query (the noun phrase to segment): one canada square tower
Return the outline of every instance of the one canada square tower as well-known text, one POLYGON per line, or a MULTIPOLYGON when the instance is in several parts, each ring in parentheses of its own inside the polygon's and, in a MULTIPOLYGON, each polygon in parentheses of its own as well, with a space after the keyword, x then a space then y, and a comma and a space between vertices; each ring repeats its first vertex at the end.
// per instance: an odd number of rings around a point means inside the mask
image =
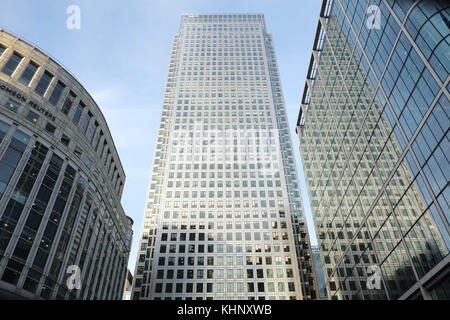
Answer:
POLYGON ((264 16, 257 14, 209 15, 185 14, 182 18, 179 32, 174 38, 160 122, 155 149, 134 278, 132 299, 209 299, 220 300, 237 299, 250 300, 315 299, 316 287, 310 257, 309 239, 303 215, 294 156, 272 39, 266 31, 264 16))

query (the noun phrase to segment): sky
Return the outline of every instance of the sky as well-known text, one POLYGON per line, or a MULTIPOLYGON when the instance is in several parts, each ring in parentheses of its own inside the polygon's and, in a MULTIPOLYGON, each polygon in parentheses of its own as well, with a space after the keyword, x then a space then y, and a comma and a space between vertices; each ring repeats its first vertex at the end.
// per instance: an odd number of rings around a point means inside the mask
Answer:
POLYGON ((128 267, 133 273, 136 258, 154 149, 159 121, 173 38, 178 31, 182 13, 214 14, 237 13, 253 13, 264 14, 267 30, 273 37, 299 176, 305 214, 312 244, 317 244, 300 157, 298 136, 294 132, 322 0, 136 0, 130 1, 108 0, 57 0, 2 0, 0 11, 0 27, 31 43, 52 57, 73 74, 92 96, 104 114, 126 173, 126 180, 122 200, 123 209, 134 221, 134 238, 128 267), (68 29, 66 22, 71 15, 65 12, 70 5, 78 5, 81 14, 80 29, 68 29))

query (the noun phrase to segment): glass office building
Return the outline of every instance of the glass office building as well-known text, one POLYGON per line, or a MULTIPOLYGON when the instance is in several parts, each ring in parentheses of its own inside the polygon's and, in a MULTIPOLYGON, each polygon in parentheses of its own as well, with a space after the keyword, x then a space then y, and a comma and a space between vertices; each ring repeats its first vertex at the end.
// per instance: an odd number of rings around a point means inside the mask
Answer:
POLYGON ((314 299, 316 294, 308 236, 303 216, 294 157, 272 40, 266 29, 263 15, 187 15, 182 16, 180 30, 174 39, 158 135, 155 150, 133 285, 132 299, 314 299))
POLYGON ((450 155, 448 131, 450 122, 449 86, 450 56, 450 3, 446 1, 380 0, 376 1, 336 0, 324 0, 322 6, 297 124, 303 163, 329 298, 334 299, 450 299, 449 256, 450 155))
POLYGON ((110 132, 100 109, 90 95, 76 79, 58 63, 36 47, 9 33, 0 29, 0 299, 122 299, 132 236, 132 219, 126 216, 120 203, 125 179, 125 175, 110 132), (75 281, 76 271, 79 276, 79 284, 75 281))

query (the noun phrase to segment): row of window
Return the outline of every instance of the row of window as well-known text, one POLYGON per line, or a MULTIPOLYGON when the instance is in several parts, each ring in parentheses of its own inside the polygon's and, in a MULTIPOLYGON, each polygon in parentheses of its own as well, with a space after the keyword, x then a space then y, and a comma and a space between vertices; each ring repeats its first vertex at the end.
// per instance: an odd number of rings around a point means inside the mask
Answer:
MULTIPOLYGON (((17 112, 21 112, 19 111, 20 103, 12 99, 8 99, 5 105, 8 109, 17 112)), ((39 115, 33 111, 29 110, 26 116, 26 119, 36 124, 39 118, 39 115)), ((56 132, 56 127, 51 123, 48 120, 45 127, 46 132, 52 135, 56 132)), ((80 147, 76 146, 74 150, 74 154, 81 159, 82 152, 80 147)), ((68 137, 63 134, 63 138, 61 138, 61 142, 68 147, 70 140, 68 137)), ((85 159, 85 165, 91 169, 92 161, 86 154, 85 159)))
MULTIPOLYGON (((259 221, 254 223, 252 229, 251 224, 246 222, 244 225, 244 230, 256 230, 260 229, 259 221)), ((180 230, 187 230, 188 223, 172 222, 172 230, 178 229, 178 224, 180 224, 180 230)), ((272 232, 272 240, 279 240, 280 238, 287 241, 287 233, 281 233, 281 238, 278 232, 272 232)), ((274 223, 272 224, 272 228, 269 228, 269 224, 264 221, 262 223, 262 229, 278 229, 278 225, 274 223)), ((217 222, 216 230, 220 230, 224 229, 224 224, 221 222, 217 222)), ((239 230, 243 228, 241 222, 235 222, 235 230, 239 230)), ((235 240, 242 240, 242 233, 239 232, 235 233, 235 240)), ((169 229, 169 222, 165 221, 163 225, 162 229, 165 230, 169 229)), ((230 221, 230 223, 226 223, 226 230, 232 230, 233 225, 230 221)), ((226 233, 227 240, 233 240, 233 233, 226 233)), ((214 222, 208 222, 208 230, 214 229, 214 222)), ((219 232, 216 235, 218 240, 223 240, 223 233, 219 232)), ((270 233, 266 232, 268 233, 264 233, 264 240, 270 240, 270 233)), ((254 236, 256 240, 260 240, 260 233, 255 231, 254 236)), ((251 233, 245 233, 245 240, 251 240, 251 233)), ((287 226, 287 222, 281 222, 281 228, 286 230, 287 226)), ((190 223, 190 227, 189 229, 194 230, 196 229, 196 223, 190 223)), ((199 230, 205 229, 205 223, 199 223, 199 230)), ((208 233, 208 240, 213 240, 214 238, 213 233, 208 233)), ((186 241, 186 237, 185 234, 181 234, 180 241, 186 241)), ((176 232, 171 237, 171 241, 176 241, 176 232)), ((203 241, 205 236, 203 234, 198 238, 203 241)), ((167 239, 166 235, 162 237, 164 241, 167 239)), ((191 234, 190 236, 195 239, 195 234, 191 234)))
MULTIPOLYGON (((266 241, 285 240, 289 239, 287 232, 282 232, 281 234, 277 232, 262 232, 262 240, 266 241)), ((253 235, 253 240, 257 241, 261 241, 261 232, 244 232, 244 238, 247 242, 252 240, 252 233, 253 235)), ((241 231, 234 233, 230 232, 226 234, 226 241, 232 241, 234 237, 235 241, 240 241, 243 239, 241 231)), ((211 231, 207 235, 207 241, 214 241, 215 236, 218 241, 224 240, 224 233, 219 232, 214 235, 211 231)), ((173 241, 177 241, 177 233, 172 233, 170 240, 168 238, 168 233, 163 233, 161 237, 161 241, 173 241)), ((189 233, 189 241, 196 241, 196 233, 189 233)), ((205 233, 198 233, 198 241, 205 241, 205 233)), ((186 241, 186 234, 182 233, 181 232, 179 241, 186 241)))
MULTIPOLYGON (((198 99, 200 100, 192 99, 187 99, 183 101, 185 105, 182 108, 183 100, 178 100, 177 111, 183 110, 187 111, 188 110, 194 111, 195 110, 209 110, 213 111, 230 110, 243 110, 247 111, 253 110, 265 110, 268 114, 271 110, 269 103, 270 102, 266 102, 266 105, 263 105, 263 101, 259 100, 257 107, 255 98, 251 101, 246 98, 246 104, 247 105, 243 106, 244 100, 240 99, 227 100, 218 99, 216 104, 216 99, 211 99, 211 106, 209 106, 210 102, 209 99, 198 99)), ((187 115, 195 117, 203 116, 204 117, 209 117, 208 111, 203 114, 197 112, 197 115, 191 113, 187 115)), ((225 115, 227 117, 234 117, 236 113, 234 112, 231 114, 227 112, 225 115)), ((216 117, 215 112, 211 112, 211 117, 216 117)), ((257 115, 257 112, 254 112, 254 115, 257 115)), ((251 116, 248 112, 246 115, 251 116)), ((187 91, 190 89, 186 87, 187 91)), ((238 114, 243 114, 242 112, 238 114)))
MULTIPOLYGON (((220 282, 210 283, 205 283, 206 287, 204 292, 204 283, 195 283, 196 290, 195 293, 213 293, 214 291, 213 287, 216 287, 215 293, 233 293, 237 292, 240 293, 247 292, 251 293, 256 292, 277 292, 287 292, 285 291, 295 292, 295 286, 294 282, 287 282, 287 289, 284 282, 278 282, 275 288, 275 283, 271 282, 267 283, 261 282, 256 283, 248 282, 245 290, 245 283, 241 282, 236 283, 232 282, 226 283, 226 290, 223 282, 220 282)), ((193 293, 194 283, 165 283, 165 293, 193 293)), ((155 288, 155 293, 163 293, 163 283, 156 283, 155 288)))
MULTIPOLYGON (((256 121, 246 120, 244 125, 244 121, 239 121, 238 125, 236 119, 225 119, 224 126, 221 121, 219 125, 213 124, 205 124, 199 123, 194 119, 188 119, 181 122, 178 120, 175 121, 172 132, 175 133, 179 131, 189 132, 195 130, 202 130, 205 132, 211 132, 235 130, 266 130, 273 131, 275 128, 271 121, 266 122, 262 121, 256 121), (181 126, 180 123, 184 123, 181 126)), ((286 136, 285 132, 281 131, 281 135, 284 139, 286 136)), ((167 126, 163 123, 160 128, 164 128, 167 126)))
POLYGON ((197 33, 203 31, 203 32, 208 31, 229 31, 229 32, 233 31, 232 35, 233 34, 235 34, 239 31, 243 31, 247 32, 252 31, 259 31, 259 24, 239 24, 241 25, 221 24, 207 25, 203 26, 194 24, 189 24, 185 26, 185 29, 186 33, 192 32, 196 34, 197 33))
POLYGON ((238 117, 216 118, 205 118, 189 117, 191 118, 186 117, 181 119, 177 118, 172 122, 177 125, 182 123, 186 125, 188 123, 197 125, 197 127, 202 126, 204 130, 209 130, 209 123, 211 123, 211 130, 215 130, 215 126, 216 122, 220 126, 225 123, 226 124, 238 124, 236 123, 242 124, 246 123, 248 125, 252 125, 259 126, 259 124, 271 126, 274 121, 271 117, 263 118, 265 117, 258 117, 258 114, 253 117, 249 116, 245 117, 243 116, 238 117))
MULTIPOLYGON (((192 71, 190 70, 198 71, 196 70, 205 71, 203 70, 214 72, 223 70, 228 71, 228 70, 232 71, 237 70, 258 70, 265 71, 265 66, 263 62, 258 62, 251 60, 246 61, 246 59, 242 59, 242 61, 236 61, 229 62, 228 60, 220 61, 213 60, 208 62, 206 61, 201 64, 197 62, 195 64, 191 63, 186 64, 180 69, 183 71, 192 71)), ((236 91, 237 88, 232 88, 231 87, 232 91, 236 91)), ((198 88, 199 91, 202 91, 202 88, 198 88)), ((171 68, 175 68, 172 64, 171 68)))
POLYGON ((165 269, 163 270, 157 270, 157 279, 194 279, 194 274, 196 274, 196 279, 204 279, 206 270, 206 279, 225 279, 223 278, 232 279, 252 279, 256 278, 259 279, 266 278, 270 279, 275 277, 278 279, 287 277, 288 278, 294 278, 293 269, 245 269, 206 269, 208 270, 200 269, 180 269, 176 270, 170 269, 165 269))
POLYGON ((225 75, 211 76, 207 75, 203 76, 202 75, 196 76, 195 73, 192 77, 188 71, 187 75, 180 75, 177 79, 179 82, 179 86, 182 87, 189 86, 189 81, 195 81, 193 82, 199 81, 201 86, 202 85, 208 86, 208 83, 211 83, 211 86, 215 86, 215 82, 218 81, 217 87, 222 87, 222 81, 225 81, 224 85, 227 86, 226 81, 237 82, 238 86, 242 80, 242 85, 246 85, 246 82, 252 82, 248 85, 259 86, 264 86, 267 82, 267 78, 265 74, 259 75, 253 75, 249 76, 243 75, 231 76, 225 75), (186 80, 186 84, 184 83, 186 80))
MULTIPOLYGON (((216 106, 215 104, 211 105, 211 111, 219 110, 218 117, 224 116, 221 110, 244 110, 248 111, 252 110, 256 110, 256 103, 259 104, 259 110, 267 110, 266 115, 271 116, 269 105, 263 106, 263 99, 258 99, 257 103, 256 97, 259 98, 263 98, 262 93, 258 92, 258 94, 253 93, 253 89, 251 94, 239 92, 238 94, 228 92, 224 90, 226 94, 222 94, 222 90, 218 90, 217 97, 220 98, 229 98, 224 100, 218 99, 217 104, 224 104, 224 106, 216 106), (236 101, 232 102, 238 98, 246 98, 247 106, 242 106, 243 100, 239 100, 239 106, 236 106, 236 101), (253 97, 251 101, 247 98, 253 97), (234 99, 230 100, 230 98, 234 99)), ((183 91, 179 91, 178 98, 185 98, 185 104, 191 102, 190 111, 198 110, 202 110, 202 103, 206 105, 204 110, 209 110, 209 99, 203 99, 196 100, 197 96, 201 99, 203 96, 203 91, 199 91, 197 95, 196 91, 192 90, 193 92, 189 94, 189 88, 186 88, 186 93, 183 95, 183 91)), ((196 115, 191 112, 190 116, 202 117, 208 117, 210 116, 208 112, 203 113, 198 111, 196 115)), ((216 93, 212 92, 211 94, 205 90, 204 98, 216 98, 216 93)), ((234 116, 236 113, 225 112, 225 117, 234 116)), ((215 117, 217 113, 212 112, 210 117, 215 117)), ((189 110, 188 106, 186 104, 183 109, 184 110, 189 110)), ((268 92, 264 93, 264 97, 268 98, 268 92)), ((181 105, 183 100, 178 100, 178 104, 181 105)), ((249 116, 252 114, 248 112, 244 115, 249 116)), ((239 115, 243 116, 244 112, 240 112, 239 115)), ((253 116, 259 115, 254 111, 253 116)), ((265 114, 261 112, 259 113, 261 116, 265 114)), ((211 101, 215 101, 215 99, 211 99, 211 101)), ((215 91, 216 88, 212 88, 215 91)))
POLYGON ((285 256, 283 262, 283 257, 279 256, 271 257, 273 256, 268 256, 264 257, 260 256, 253 257, 253 256, 207 256, 200 256, 195 259, 195 257, 191 257, 179 256, 178 258, 169 256, 166 263, 166 256, 158 256, 158 266, 182 266, 186 265, 193 266, 195 265, 200 266, 206 265, 211 266, 222 266, 226 265, 231 266, 240 265, 244 265, 244 257, 245 259, 245 265, 273 265, 271 264, 280 265, 292 265, 292 256, 285 256), (177 260, 177 264, 175 263, 177 260))
MULTIPOLYGON (((222 253, 226 250, 226 253, 231 253, 236 252, 238 253, 243 252, 244 244, 235 244, 237 245, 229 244, 225 245, 221 244, 209 244, 205 247, 202 243, 197 245, 193 244, 186 245, 182 244, 176 245, 175 244, 171 245, 161 244, 159 252, 162 253, 204 253, 206 249, 208 253, 214 253, 214 247, 217 253, 222 253)), ((245 252, 250 253, 254 252, 259 253, 263 252, 268 253, 272 252, 272 247, 274 252, 281 252, 281 247, 283 252, 290 252, 290 248, 289 244, 283 244, 282 246, 278 244, 264 244, 263 248, 261 244, 245 244, 245 252)), ((143 259, 143 256, 139 257, 143 259)))
MULTIPOLYGON (((201 187, 206 188, 207 184, 210 188, 214 188, 217 184, 218 189, 225 187, 229 188, 233 187, 234 189, 234 197, 240 197, 241 191, 235 189, 240 187, 245 188, 251 187, 256 189, 256 181, 240 180, 223 180, 206 182, 201 180, 197 181, 178 181, 183 178, 177 176, 177 180, 170 180, 166 183, 168 188, 183 188, 181 187, 188 188, 191 183, 194 188, 201 187)), ((185 191, 183 197, 189 197, 189 193, 192 193, 192 197, 195 198, 199 195, 202 198, 206 198, 206 191, 185 191)), ((258 191, 246 191, 242 191, 242 196, 247 199, 250 195, 253 198, 258 197, 258 191)), ((275 195, 275 191, 277 197, 283 197, 282 190, 268 190, 268 196, 272 199, 275 195)), ((214 179, 214 172, 209 172, 210 174, 206 172, 202 172, 201 176, 205 179, 208 177, 210 179, 214 179)), ((225 191, 225 193, 218 191, 218 196, 223 198, 224 194, 229 199, 232 195, 232 191, 225 191)), ((259 196, 262 197, 266 197, 266 190, 259 190, 259 196)), ((263 180, 259 180, 258 188, 264 188, 265 184, 263 180)), ((176 190, 175 198, 180 198, 180 192, 176 190)), ((276 185, 276 187, 281 187, 281 183, 276 185)), ((214 194, 210 194, 210 198, 215 196, 214 194)), ((193 179, 198 179, 199 177, 194 176, 193 179)), ((185 179, 192 179, 186 176, 185 176, 185 179)), ((239 177, 234 176, 234 179, 238 179, 239 177)), ((216 177, 219 179, 223 179, 223 177, 216 177)), ((272 188, 274 186, 267 186, 268 188, 272 188)))
MULTIPOLYGON (((197 211, 187 212, 189 211, 182 211, 181 214, 177 211, 173 211, 172 216, 169 211, 164 211, 162 218, 167 219, 173 218, 171 225, 171 229, 175 230, 179 227, 182 229, 187 229, 187 222, 182 222, 188 218, 192 219, 208 219, 207 226, 208 224, 208 229, 214 229, 215 223, 217 224, 217 228, 222 229, 225 223, 227 229, 232 229, 234 224, 236 229, 240 229, 243 222, 246 229, 250 229, 251 221, 241 221, 242 216, 240 212, 235 212, 235 220, 231 220, 233 216, 231 212, 227 212, 226 218, 230 220, 224 220, 223 212, 217 211, 209 211, 207 217, 204 211, 197 216, 197 211), (216 223, 213 219, 217 219, 216 223)), ((269 221, 265 220, 268 218, 267 213, 263 212, 260 217, 258 212, 254 212, 252 223, 255 229, 259 229, 261 222, 264 229, 269 229, 269 221), (261 218, 264 220, 258 221, 257 219, 261 218)), ((286 228, 286 222, 278 220, 276 221, 272 221, 271 228, 278 228, 278 224, 280 224, 281 228, 286 228)), ((163 221, 162 229, 164 230, 169 229, 169 221, 163 221)), ((197 229, 197 223, 195 220, 190 222, 190 229, 197 229)), ((201 220, 198 224, 198 229, 205 229, 205 222, 201 220)), ((244 213, 244 218, 249 219, 250 217, 250 212, 244 213)), ((275 215, 271 216, 275 218, 275 215)))
MULTIPOLYGON (((275 200, 251 200, 253 201, 247 200, 242 200, 242 204, 239 200, 234 201, 234 206, 232 200, 227 200, 225 201, 219 200, 213 202, 209 201, 209 208, 214 208, 216 204, 219 209, 224 207, 229 208, 240 208, 241 206, 244 208, 259 208, 257 207, 265 208, 269 208, 284 207, 285 204, 283 200, 278 200, 276 203, 275 200)), ((180 201, 166 201, 164 208, 180 208, 180 201)), ((206 201, 204 204, 200 203, 200 208, 206 208, 206 201)), ((185 207, 183 203, 183 208, 189 208, 187 200, 185 207)), ((209 194, 211 198, 215 198, 214 193, 211 193, 209 194)), ((195 209, 197 205, 193 206, 190 207, 195 209)))
MULTIPOLYGON (((164 215, 162 217, 165 219, 170 219, 171 217, 174 219, 179 219, 180 217, 185 220, 188 216, 192 219, 196 219, 198 213, 198 218, 202 219, 206 218, 206 211, 198 211, 189 211, 172 211, 172 215, 169 211, 164 211, 164 215)), ((243 212, 239 211, 234 211, 234 219, 240 219, 242 218, 249 219, 252 217, 252 222, 259 223, 256 219, 260 218, 265 219, 269 218, 268 211, 264 210, 260 212, 255 209, 252 213, 248 210, 244 210, 243 212)), ((207 214, 208 214, 207 218, 210 219, 229 219, 233 219, 233 211, 228 211, 224 212, 220 210, 216 210, 212 211, 208 211, 207 214)), ((283 227, 284 223, 281 218, 285 218, 285 211, 270 210, 270 218, 275 218, 279 217, 280 219, 272 222, 273 224, 279 222, 283 227)), ((204 229, 204 222, 199 222, 199 229, 204 229)), ((177 226, 177 221, 175 221, 171 228, 176 230, 177 226)), ((191 229, 195 229, 195 222, 191 222, 191 229)), ((163 229, 168 229, 164 222, 163 224, 163 229)), ((181 229, 185 229, 182 223, 181 225, 181 229)), ((231 221, 226 221, 226 223, 231 223, 231 221)), ((263 223, 268 223, 268 221, 263 221, 263 223)), ((335 224, 341 227, 343 225, 335 224)), ((214 225, 213 221, 210 222, 214 225)))
MULTIPOLYGON (((225 50, 201 50, 201 48, 199 48, 195 50, 193 48, 191 49, 186 48, 183 55, 184 57, 201 56, 229 56, 227 55, 236 57, 243 56, 248 56, 253 52, 256 56, 257 50, 236 49, 230 50, 223 49, 225 50)), ((259 49, 260 56, 264 55, 263 54, 262 48, 260 51, 259 49)), ((263 72, 261 73, 265 75, 265 69, 261 68, 263 72)), ((212 72, 215 72, 220 69, 214 69, 216 70, 212 72)), ((248 74, 253 74, 253 72, 252 72, 248 74)), ((257 75, 260 72, 256 72, 257 75)), ((247 74, 245 71, 244 75, 247 74)), ((219 76, 221 72, 220 73, 218 72, 219 76)), ((225 75, 227 74, 226 72, 225 75)))
MULTIPOLYGON (((248 51, 257 52, 264 52, 262 46, 261 41, 253 41, 253 43, 247 40, 246 44, 243 39, 239 42, 238 40, 232 41, 222 40, 222 38, 218 38, 221 39, 217 41, 215 40, 204 40, 200 42, 200 40, 195 41, 193 40, 184 42, 184 52, 212 52, 210 51, 219 52, 244 52, 248 51), (208 44, 213 44, 212 47, 208 44)), ((205 38, 203 39, 210 39, 211 37, 205 38)))
MULTIPOLYGON (((99 123, 93 118, 93 114, 88 110, 81 126, 81 131, 86 134, 95 151, 98 151, 104 134, 102 130, 97 134, 99 123), (97 138, 94 142, 95 136, 97 138)), ((112 158, 108 159, 111 152, 107 146, 106 138, 104 140, 99 157, 103 159, 105 148, 107 149, 107 155, 104 166, 106 166, 109 159, 108 171, 113 181, 114 189, 120 193, 124 183, 121 181, 119 172, 112 158)), ((9 76, 13 74, 24 57, 17 52, 15 50, 0 71, 9 76)), ((44 72, 38 81, 34 91, 41 96, 44 96, 50 85, 54 77, 48 70, 44 70, 44 72)), ((39 65, 31 60, 19 78, 19 82, 28 87, 31 81, 39 69, 39 65)), ((56 84, 48 99, 52 105, 57 106, 58 103, 66 86, 61 80, 57 80, 56 84)), ((63 103, 61 111, 68 116, 77 97, 74 91, 70 90, 63 103)), ((74 125, 78 126, 82 116, 85 112, 86 104, 80 100, 76 107, 72 117, 72 121, 74 125)), ((35 112, 31 111, 27 114, 27 119, 37 124, 39 116, 35 112)), ((19 109, 19 103, 11 99, 7 103, 8 107, 16 111, 19 109)), ((54 125, 48 122, 45 129, 52 134, 57 130, 54 125)), ((62 134, 61 141, 64 145, 68 146, 70 142, 70 138, 66 135, 62 134)), ((81 147, 75 146, 74 154, 81 158, 82 152, 81 147)), ((92 165, 92 160, 87 155, 85 158, 85 165, 90 169, 92 165)), ((0 45, 0 58, 7 47, 0 45)))
MULTIPOLYGON (((208 53, 207 57, 213 57, 211 58, 206 58, 205 52, 201 53, 195 54, 195 60, 192 54, 187 57, 187 55, 183 56, 182 61, 184 66, 192 66, 198 64, 198 63, 207 64, 206 60, 210 60, 213 59, 219 62, 231 61, 236 65, 239 65, 239 63, 233 61, 238 59, 242 65, 244 60, 252 61, 254 65, 264 63, 265 60, 263 55, 259 55, 255 56, 249 54, 236 56, 232 55, 225 54, 219 53, 221 54, 212 54, 208 53)), ((174 79, 170 75, 168 80, 174 79)))

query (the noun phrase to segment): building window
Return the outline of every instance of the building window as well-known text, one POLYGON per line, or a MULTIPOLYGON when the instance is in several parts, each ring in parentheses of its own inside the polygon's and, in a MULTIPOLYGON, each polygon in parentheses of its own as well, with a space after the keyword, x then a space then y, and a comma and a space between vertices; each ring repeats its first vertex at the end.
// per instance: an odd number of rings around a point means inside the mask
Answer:
MULTIPOLYGON (((30 136, 29 136, 17 129, 14 134, 8 147, 0 160, 0 198, 1 198, 7 186, 18 163, 30 140, 30 136)), ((1 126, 0 131, 3 138, 10 126, 10 125, 0 121, 1 126)), ((6 249, 0 243, 0 248, 6 249)))
POLYGON ((10 99, 9 98, 5 105, 5 107, 6 107, 11 110, 16 111, 18 110, 20 105, 17 101, 10 99))
POLYGON ((95 151, 97 151, 101 140, 104 135, 102 130, 100 130, 100 132, 97 138, 95 145, 95 151))
POLYGON ((48 132, 52 134, 54 134, 54 133, 56 129, 56 127, 52 124, 49 122, 47 122, 45 129, 48 132))
POLYGON ((91 119, 92 117, 92 115, 89 111, 88 114, 87 114, 83 124, 82 129, 83 133, 86 133, 88 127, 91 119))
POLYGON ((70 91, 68 96, 67 96, 62 108, 62 112, 66 115, 69 113, 74 100, 75 100, 76 96, 72 91, 70 91))
POLYGON ((41 279, 41 274, 38 272, 31 269, 28 271, 28 275, 24 283, 23 288, 26 289, 26 290, 34 293, 36 291, 39 281, 40 277, 41 279))
POLYGON ((79 158, 81 158, 82 153, 82 149, 77 145, 74 150, 74 154, 79 158))
POLYGON ((23 73, 22 74, 19 80, 23 85, 28 86, 30 82, 35 74, 38 68, 38 65, 31 61, 30 62, 23 73))
POLYGON ((93 126, 92 126, 90 135, 89 140, 92 143, 94 137, 98 126, 98 123, 95 121, 93 126))
POLYGON ((49 102, 54 105, 56 106, 60 98, 62 93, 66 86, 65 85, 65 84, 58 80, 58 81, 49 99, 49 102))
POLYGON ((10 260, 7 265, 3 274, 2 279, 4 281, 15 285, 18 281, 23 268, 23 264, 16 262, 17 261, 10 260))
POLYGON ((12 75, 12 74, 15 70, 22 59, 22 55, 21 57, 17 52, 14 52, 5 65, 2 69, 1 71, 6 74, 10 76, 12 75))
POLYGON ((262 292, 266 291, 264 289, 264 283, 260 282, 257 283, 258 287, 258 292, 262 292))
POLYGON ((53 77, 54 76, 47 71, 45 71, 43 75, 41 77, 34 91, 39 94, 39 95, 44 96, 45 93, 53 77))
POLYGON ((30 112, 27 115, 27 119, 35 123, 36 123, 39 117, 40 116, 32 111, 28 111, 30 112))
POLYGON ((4 122, 0 120, 0 144, 3 140, 3 139, 8 131, 10 127, 10 125, 5 122, 4 122))
POLYGON ((92 160, 88 157, 86 155, 85 161, 85 165, 89 168, 91 168, 92 164, 92 160))
POLYGON ((62 134, 60 141, 66 146, 68 146, 70 142, 70 138, 64 134, 62 134))
POLYGON ((5 50, 5 47, 4 47, 0 45, 0 58, 1 56, 5 50))
POLYGON ((72 119, 72 122, 76 125, 78 125, 79 121, 81 117, 81 115, 85 106, 83 102, 81 100, 80 103, 78 105, 74 115, 72 119))

